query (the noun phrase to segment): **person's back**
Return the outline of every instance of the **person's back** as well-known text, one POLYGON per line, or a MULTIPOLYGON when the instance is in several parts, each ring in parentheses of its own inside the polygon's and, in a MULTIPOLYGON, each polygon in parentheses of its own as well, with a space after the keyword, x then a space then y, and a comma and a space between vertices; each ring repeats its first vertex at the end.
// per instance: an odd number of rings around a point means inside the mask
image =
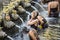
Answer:
POLYGON ((55 1, 50 2, 48 4, 48 8, 49 16, 58 17, 59 11, 59 2, 55 1))
POLYGON ((51 1, 53 2, 49 2, 50 8, 56 8, 58 6, 58 2, 56 1, 51 1))

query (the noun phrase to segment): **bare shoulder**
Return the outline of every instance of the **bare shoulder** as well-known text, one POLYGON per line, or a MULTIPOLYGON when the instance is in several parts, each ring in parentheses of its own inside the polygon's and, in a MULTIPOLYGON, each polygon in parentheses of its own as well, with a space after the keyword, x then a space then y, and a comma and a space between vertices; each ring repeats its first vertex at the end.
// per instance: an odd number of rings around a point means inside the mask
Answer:
POLYGON ((52 4, 56 3, 56 4, 60 3, 57 1, 53 1, 48 3, 49 5, 52 4))
POLYGON ((44 18, 41 16, 37 16, 37 18, 44 18))

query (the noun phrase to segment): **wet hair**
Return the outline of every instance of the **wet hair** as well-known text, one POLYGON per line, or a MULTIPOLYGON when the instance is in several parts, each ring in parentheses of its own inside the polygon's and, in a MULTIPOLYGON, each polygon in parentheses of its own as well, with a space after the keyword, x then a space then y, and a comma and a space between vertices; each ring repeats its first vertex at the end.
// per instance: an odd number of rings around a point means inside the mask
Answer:
MULTIPOLYGON (((38 11, 35 11, 37 13, 34 19, 36 19, 39 14, 39 12, 38 11)), ((31 19, 31 15, 30 15, 30 19, 31 19)), ((34 11, 33 11, 34 12, 34 11)))

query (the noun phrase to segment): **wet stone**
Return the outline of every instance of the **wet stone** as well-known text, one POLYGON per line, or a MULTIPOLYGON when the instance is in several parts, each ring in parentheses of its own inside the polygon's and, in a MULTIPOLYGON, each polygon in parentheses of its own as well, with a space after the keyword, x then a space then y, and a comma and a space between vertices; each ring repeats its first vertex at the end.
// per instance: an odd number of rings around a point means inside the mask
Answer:
POLYGON ((4 37, 8 35, 4 32, 2 31, 1 31, 0 32, 0 37, 4 37))
POLYGON ((15 20, 17 20, 19 17, 19 15, 17 14, 12 14, 12 18, 15 20))
POLYGON ((5 21, 4 24, 5 27, 10 28, 14 26, 16 24, 14 22, 10 21, 5 21))

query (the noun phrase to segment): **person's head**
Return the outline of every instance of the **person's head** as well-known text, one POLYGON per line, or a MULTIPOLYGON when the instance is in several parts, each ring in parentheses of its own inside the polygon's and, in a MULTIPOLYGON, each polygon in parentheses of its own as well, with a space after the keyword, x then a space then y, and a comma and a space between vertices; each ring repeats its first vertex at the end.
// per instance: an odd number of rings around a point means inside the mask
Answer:
POLYGON ((34 19, 36 19, 39 14, 38 15, 38 11, 33 11, 31 14, 31 18, 34 19))

